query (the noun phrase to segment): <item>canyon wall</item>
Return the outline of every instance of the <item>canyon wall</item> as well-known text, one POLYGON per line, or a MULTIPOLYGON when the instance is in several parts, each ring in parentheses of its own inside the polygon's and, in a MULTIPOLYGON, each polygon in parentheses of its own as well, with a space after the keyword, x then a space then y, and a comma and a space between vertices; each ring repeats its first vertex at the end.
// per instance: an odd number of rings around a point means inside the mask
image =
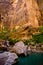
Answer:
POLYGON ((10 29, 11 29, 16 26, 22 26, 26 24, 27 25, 33 26, 34 27, 38 27, 39 26, 39 22, 38 22, 40 19, 40 13, 38 5, 36 0, 0 0, 0 27, 3 27, 7 25, 10 29))
POLYGON ((39 23, 41 25, 43 25, 43 0, 37 0, 37 1, 39 8, 41 15, 41 17, 39 23))

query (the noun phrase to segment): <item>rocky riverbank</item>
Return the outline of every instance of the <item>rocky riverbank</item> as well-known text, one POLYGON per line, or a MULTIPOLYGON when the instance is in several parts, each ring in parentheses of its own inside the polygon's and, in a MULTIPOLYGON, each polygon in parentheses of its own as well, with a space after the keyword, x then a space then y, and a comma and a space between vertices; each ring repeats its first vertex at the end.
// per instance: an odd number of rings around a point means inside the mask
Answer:
POLYGON ((34 42, 30 42, 30 43, 28 43, 28 45, 25 45, 24 42, 20 41, 16 43, 15 43, 15 45, 12 46, 12 45, 9 44, 9 41, 3 41, 3 44, 2 41, 0 42, 0 63, 2 65, 4 64, 4 65, 12 65, 14 63, 18 62, 18 55, 23 55, 26 56, 32 53, 43 53, 43 43, 39 43, 39 44, 36 43, 35 45, 34 42), (1 50, 4 50, 4 51, 1 50), (5 44, 5 43, 7 43, 5 44), (3 48, 3 49, 2 48, 3 48), (2 52, 1 52, 2 51, 2 52), (2 53, 3 52, 3 53, 2 53))
POLYGON ((18 61, 18 57, 15 53, 5 52, 4 53, 0 53, 0 65, 12 65, 12 64, 17 62, 18 61))
POLYGON ((33 43, 35 42, 28 43, 28 45, 26 45, 21 41, 19 42, 18 42, 14 45, 10 51, 13 52, 14 52, 19 55, 22 54, 26 55, 25 56, 33 52, 38 53, 43 53, 43 43, 41 44, 42 43, 36 44, 33 43))

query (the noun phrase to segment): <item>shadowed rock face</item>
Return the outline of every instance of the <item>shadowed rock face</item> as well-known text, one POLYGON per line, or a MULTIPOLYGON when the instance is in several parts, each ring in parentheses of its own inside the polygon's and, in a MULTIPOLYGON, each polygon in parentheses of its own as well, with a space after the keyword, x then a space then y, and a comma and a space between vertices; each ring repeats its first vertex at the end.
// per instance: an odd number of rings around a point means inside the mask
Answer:
POLYGON ((11 9, 13 9, 11 0, 0 0, 0 14, 4 14, 2 15, 7 14, 9 13, 7 12, 11 9))
POLYGON ((7 25, 8 27, 10 23, 9 22, 9 18, 8 13, 10 9, 14 9, 13 8, 11 4, 12 3, 11 0, 0 0, 0 16, 4 19, 1 19, 1 25, 3 26, 7 25))
POLYGON ((16 1, 12 0, 0 0, 0 15, 4 18, 0 21, 2 21, 1 25, 2 23, 2 26, 8 25, 7 26, 12 29, 15 25, 23 25, 28 23, 28 25, 30 25, 35 26, 33 27, 39 26, 38 22, 40 15, 39 8, 37 4, 36 0, 24 0, 26 1, 22 0, 14 0, 16 1))

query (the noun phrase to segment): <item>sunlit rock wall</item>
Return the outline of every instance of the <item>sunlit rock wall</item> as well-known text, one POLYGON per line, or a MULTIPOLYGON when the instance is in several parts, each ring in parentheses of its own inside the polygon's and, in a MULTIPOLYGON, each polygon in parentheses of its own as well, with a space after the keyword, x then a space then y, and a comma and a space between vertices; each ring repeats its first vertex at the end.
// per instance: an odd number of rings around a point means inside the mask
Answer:
POLYGON ((6 25, 10 28, 12 29, 14 26, 21 25, 19 26, 26 25, 24 24, 30 25, 34 27, 38 27, 39 25, 38 20, 39 22, 40 15, 39 8, 37 4, 37 1, 35 0, 0 0, 0 16, 1 14, 0 19, 1 17, 0 24, 1 28, 2 27, 6 25))
POLYGON ((41 13, 41 17, 39 23, 41 25, 43 25, 43 0, 37 0, 40 12, 41 13))

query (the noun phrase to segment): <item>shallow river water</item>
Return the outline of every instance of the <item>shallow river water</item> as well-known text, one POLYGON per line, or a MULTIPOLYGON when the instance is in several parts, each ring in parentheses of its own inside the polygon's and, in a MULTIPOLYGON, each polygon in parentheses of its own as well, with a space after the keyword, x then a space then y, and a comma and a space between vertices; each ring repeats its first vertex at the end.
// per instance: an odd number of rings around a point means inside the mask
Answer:
POLYGON ((39 53, 35 54, 37 53, 33 53, 25 57, 21 56, 19 58, 19 62, 13 65, 43 65, 43 53, 39 53))

